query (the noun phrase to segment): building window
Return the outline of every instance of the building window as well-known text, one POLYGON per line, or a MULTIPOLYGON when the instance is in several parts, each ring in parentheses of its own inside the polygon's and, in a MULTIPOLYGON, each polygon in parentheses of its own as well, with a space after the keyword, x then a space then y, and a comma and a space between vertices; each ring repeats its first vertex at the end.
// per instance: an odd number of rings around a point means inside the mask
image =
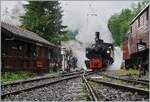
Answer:
POLYGON ((13 50, 17 50, 18 49, 17 46, 13 46, 11 47, 13 50))
POLYGON ((149 8, 146 13, 146 18, 148 21, 149 17, 149 8))
POLYGON ((22 51, 22 46, 20 45, 18 45, 18 50, 21 51, 22 51))
POLYGON ((131 34, 132 32, 132 25, 130 28, 131 34))
POLYGON ((140 27, 140 16, 138 19, 138 27, 140 27))
POLYGON ((140 26, 143 26, 144 24, 144 16, 143 14, 140 18, 140 26))

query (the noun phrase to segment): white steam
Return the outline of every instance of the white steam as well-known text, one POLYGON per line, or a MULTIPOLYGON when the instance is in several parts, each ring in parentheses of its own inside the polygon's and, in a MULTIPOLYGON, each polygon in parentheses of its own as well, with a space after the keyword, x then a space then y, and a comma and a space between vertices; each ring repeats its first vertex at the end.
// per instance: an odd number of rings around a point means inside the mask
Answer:
POLYGON ((80 68, 87 69, 85 63, 85 58, 86 60, 85 53, 85 48, 84 50, 85 46, 86 45, 84 45, 78 41, 72 40, 71 41, 63 42, 62 45, 66 48, 70 50, 72 50, 73 54, 73 55, 77 57, 78 61, 77 64, 79 69, 80 68))
POLYGON ((116 70, 120 69, 121 64, 123 60, 122 57, 122 51, 120 47, 115 47, 114 50, 114 63, 110 66, 108 66, 110 67, 106 69, 110 70, 116 70))
POLYGON ((24 15, 25 11, 23 7, 23 3, 24 4, 28 3, 25 1, 3 1, 2 3, 1 16, 1 20, 7 23, 9 23, 15 25, 20 25, 21 24, 20 20, 20 16, 24 15))

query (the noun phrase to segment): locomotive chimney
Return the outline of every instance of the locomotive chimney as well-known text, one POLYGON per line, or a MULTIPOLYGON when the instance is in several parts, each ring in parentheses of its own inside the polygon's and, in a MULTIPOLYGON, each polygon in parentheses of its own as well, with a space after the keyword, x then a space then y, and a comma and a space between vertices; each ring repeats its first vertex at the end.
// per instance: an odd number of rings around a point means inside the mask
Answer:
POLYGON ((100 32, 95 32, 95 42, 98 43, 103 43, 103 41, 104 40, 100 39, 100 32))
POLYGON ((95 32, 95 41, 97 42, 101 39, 99 37, 100 33, 99 32, 95 32))
POLYGON ((99 32, 95 32, 95 36, 97 39, 101 39, 99 37, 100 33, 99 32))

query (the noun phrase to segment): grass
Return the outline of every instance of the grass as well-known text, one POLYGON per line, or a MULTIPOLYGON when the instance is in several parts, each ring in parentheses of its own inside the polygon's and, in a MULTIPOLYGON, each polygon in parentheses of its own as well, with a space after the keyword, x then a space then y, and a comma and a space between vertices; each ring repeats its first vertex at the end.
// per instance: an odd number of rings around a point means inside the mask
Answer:
POLYGON ((21 72, 6 72, 2 74, 1 75, 1 82, 4 83, 10 81, 19 80, 23 79, 27 79, 33 76, 33 73, 31 72, 19 71, 21 72))
POLYGON ((118 70, 114 73, 119 76, 134 75, 139 75, 139 71, 134 69, 128 69, 130 70, 123 69, 119 69, 121 70, 118 70))
POLYGON ((132 93, 130 92, 124 92, 124 96, 127 97, 132 96, 132 93))
POLYGON ((149 72, 147 72, 145 76, 144 75, 142 79, 145 80, 149 80, 149 72))
POLYGON ((112 81, 118 84, 122 84, 122 81, 120 80, 116 80, 112 81))
MULTIPOLYGON (((125 69, 122 69, 115 71, 116 72, 112 75, 121 76, 131 76, 133 78, 139 78, 139 70, 135 69, 131 69, 127 70, 125 69)), ((149 72, 147 72, 146 75, 142 76, 141 79, 148 80, 149 80, 149 72)))
MULTIPOLYGON (((1 82, 2 84, 7 83, 11 82, 9 81, 23 80, 37 76, 39 75, 36 73, 25 71, 19 71, 17 72, 6 72, 1 74, 1 82)), ((57 72, 51 71, 47 74, 53 74, 53 75, 57 74, 57 72)))

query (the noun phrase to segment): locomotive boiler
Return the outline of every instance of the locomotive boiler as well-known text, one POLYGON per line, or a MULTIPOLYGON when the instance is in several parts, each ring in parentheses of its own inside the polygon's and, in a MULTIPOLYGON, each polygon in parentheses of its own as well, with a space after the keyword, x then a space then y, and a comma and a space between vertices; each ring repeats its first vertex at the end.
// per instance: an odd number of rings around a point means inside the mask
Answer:
POLYGON ((99 38, 100 34, 101 33, 97 32, 95 34, 95 43, 91 46, 87 48, 86 49, 86 56, 88 59, 89 60, 85 60, 86 67, 89 69, 94 71, 95 70, 105 70, 107 66, 111 65, 114 61, 114 49, 113 44, 109 43, 105 43, 102 39, 99 38))

